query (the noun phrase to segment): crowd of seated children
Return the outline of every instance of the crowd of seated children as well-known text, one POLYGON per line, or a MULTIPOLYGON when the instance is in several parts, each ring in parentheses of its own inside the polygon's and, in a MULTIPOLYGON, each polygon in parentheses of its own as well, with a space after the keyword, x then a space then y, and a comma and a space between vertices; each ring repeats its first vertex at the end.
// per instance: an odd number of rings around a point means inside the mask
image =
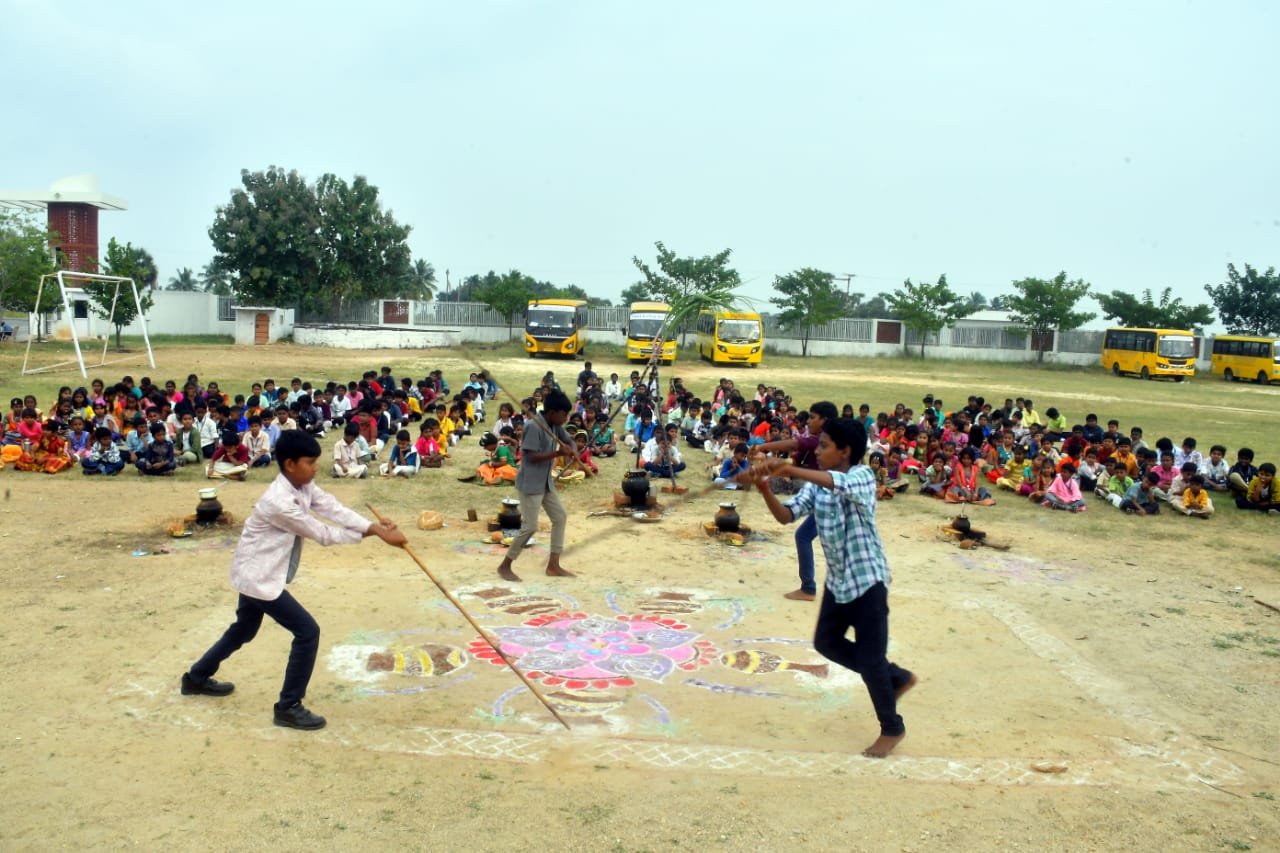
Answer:
MULTIPOLYGON (((205 463, 207 477, 243 479, 251 468, 270 466, 272 449, 282 430, 341 431, 333 447, 333 476, 361 478, 375 463, 391 472, 443 465, 450 449, 481 421, 497 386, 484 372, 475 375, 454 395, 439 370, 419 380, 395 378, 387 365, 349 382, 311 383, 295 376, 284 389, 270 379, 252 383, 248 394, 225 393, 214 380, 203 385, 193 373, 182 383, 125 377, 112 386, 95 379, 88 388, 63 387, 45 411, 34 396, 14 397, 4 418, 0 468, 8 461, 17 470, 55 473, 80 465, 85 473, 111 475, 129 464, 146 474, 164 474, 183 464, 205 463), (407 467, 396 436, 412 422, 420 422, 420 437, 410 448, 417 462, 407 467)), ((954 412, 930 394, 918 412, 902 403, 873 417, 868 403, 842 409, 866 425, 880 499, 901 493, 916 480, 924 493, 957 502, 994 503, 988 486, 1055 507, 1080 509, 1095 496, 1134 514, 1158 512, 1160 503, 1197 518, 1213 517, 1215 493, 1227 495, 1238 508, 1280 514, 1274 495, 1274 463, 1256 464, 1250 448, 1239 448, 1229 466, 1227 448, 1217 443, 1202 455, 1195 437, 1147 443, 1140 427, 1123 434, 1115 418, 1102 427, 1095 413, 1074 426, 1056 405, 1039 414, 1029 399, 1008 400, 998 408, 975 396, 954 412)), ((726 376, 701 398, 674 378, 663 395, 636 370, 625 384, 614 373, 606 383, 589 368, 579 373, 572 433, 585 433, 581 468, 591 471, 625 442, 653 477, 674 477, 686 468, 680 445, 707 452, 709 477, 727 486, 741 466, 740 445, 786 454, 777 447, 808 433, 807 417, 782 390, 762 383, 744 393, 726 376), (614 428, 615 414, 627 419, 614 428)), ((498 406, 493 432, 501 447, 518 461, 521 434, 546 389, 559 387, 550 371, 517 413, 508 402, 498 406)))

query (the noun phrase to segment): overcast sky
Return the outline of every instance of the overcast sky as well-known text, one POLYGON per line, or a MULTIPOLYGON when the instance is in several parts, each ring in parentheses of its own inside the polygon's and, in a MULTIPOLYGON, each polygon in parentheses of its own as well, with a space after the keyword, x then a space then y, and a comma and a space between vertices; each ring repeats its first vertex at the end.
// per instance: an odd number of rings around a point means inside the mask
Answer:
POLYGON ((212 257, 206 229, 245 169, 285 166, 313 179, 325 172, 368 177, 399 220, 412 226, 411 247, 445 276, 512 268, 613 299, 638 277, 630 257, 652 258, 655 239, 684 255, 731 249, 748 296, 767 300, 774 276, 806 265, 856 275, 852 289, 871 294, 945 272, 955 288, 995 297, 1014 279, 1066 271, 1103 291, 1171 287, 1188 302, 1209 302, 1203 283, 1222 281, 1227 262, 1280 266, 1280 50, 1280 5, 1274 2, 882 3, 645 2, 463 3, 122 3, 0 0, 0 44, 6 114, 0 141, 0 188, 44 188, 62 176, 93 171, 104 191, 128 200, 128 212, 101 214, 101 233, 149 248, 165 281, 179 267, 199 268, 212 257))

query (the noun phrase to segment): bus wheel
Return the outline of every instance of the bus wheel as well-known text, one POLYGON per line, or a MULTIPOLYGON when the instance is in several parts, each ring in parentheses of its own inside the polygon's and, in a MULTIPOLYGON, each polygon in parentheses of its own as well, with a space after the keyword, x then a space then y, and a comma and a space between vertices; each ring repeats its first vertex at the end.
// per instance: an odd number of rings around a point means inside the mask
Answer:
POLYGON ((1233 371, 1229 368, 1224 370, 1223 377, 1226 382, 1233 382, 1235 378, 1233 371))
POLYGON ((1177 376, 1176 378, 1175 376, 1175 382, 1180 383, 1184 381, 1185 377, 1181 376, 1177 376))
POLYGON ((1269 377, 1265 371, 1261 371, 1258 373, 1257 380, 1258 384, 1265 385, 1269 383, 1269 377))
POLYGON ((1150 373, 1147 367, 1144 366, 1141 370, 1141 378, 1144 380, 1150 380, 1150 373))
POLYGON ((1121 371, 1118 362, 1113 364, 1112 369, 1113 376, 1118 377, 1121 375, 1121 371))

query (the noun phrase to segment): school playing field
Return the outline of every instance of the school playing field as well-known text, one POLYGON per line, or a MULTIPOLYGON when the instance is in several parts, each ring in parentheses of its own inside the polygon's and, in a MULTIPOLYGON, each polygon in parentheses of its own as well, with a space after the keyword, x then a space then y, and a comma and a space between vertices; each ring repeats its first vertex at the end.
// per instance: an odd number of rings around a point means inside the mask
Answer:
MULTIPOLYGON (((701 454, 689 451, 691 500, 662 496, 669 512, 655 525, 607 515, 625 460, 604 460, 602 478, 564 489, 571 520, 564 563, 581 577, 551 581, 539 574, 546 548, 536 546, 517 563, 524 585, 497 581, 502 546, 489 543, 483 523, 510 492, 456 481, 480 456, 469 442, 446 467, 406 482, 320 482, 358 509, 368 502, 408 527, 412 547, 483 625, 534 653, 578 651, 581 668, 540 673, 539 682, 573 726, 566 733, 490 654, 407 555, 370 540, 350 548, 307 547, 293 591, 322 624, 321 653, 307 704, 330 720, 319 734, 275 728, 270 715, 288 649, 287 633, 272 624, 218 673, 238 686, 228 699, 180 696, 177 678, 231 620, 234 597, 225 580, 236 527, 172 539, 165 527, 195 509, 198 471, 150 480, 0 472, 0 598, 5 619, 0 661, 0 848, 574 850, 756 849, 893 850, 1278 849, 1280 834, 1280 518, 1242 514, 1222 501, 1213 520, 1128 517, 1097 501, 1082 515, 1052 512, 1003 495, 997 506, 970 511, 996 548, 960 549, 941 530, 952 508, 913 493, 880 506, 878 519, 893 571, 890 655, 922 678, 901 705, 909 736, 887 761, 859 757, 877 729, 862 683, 823 661, 807 643, 817 606, 782 599, 796 584, 791 532, 771 520, 757 495, 738 496, 743 521, 755 534, 739 549, 711 540, 702 530, 725 493, 699 494, 701 454), (657 622, 666 630, 637 663, 635 633, 657 622), (445 528, 421 532, 413 524, 423 509, 443 512, 445 528)), ((1181 384, 1115 379, 1099 370, 1055 370, 976 363, 771 358, 756 371, 680 363, 668 371, 702 394, 721 376, 784 387, 802 405, 823 398, 886 410, 931 392, 957 408, 968 394, 1030 397, 1078 422, 1089 411, 1158 436, 1256 448, 1258 461, 1280 461, 1280 389, 1199 379, 1181 384)), ((359 352, 279 346, 159 346, 155 371, 134 360, 90 374, 214 379, 233 392, 260 378, 347 379, 389 363, 399 377, 441 368, 456 387, 480 364, 522 396, 548 368, 570 383, 581 363, 511 358, 505 350, 359 352)), ((0 397, 36 393, 43 402, 76 374, 19 375, 21 352, 0 349, 0 397)), ((259 471, 246 483, 221 484, 220 501, 241 521, 269 479, 259 471)), ((625 364, 599 356, 596 371, 627 373, 625 364)))

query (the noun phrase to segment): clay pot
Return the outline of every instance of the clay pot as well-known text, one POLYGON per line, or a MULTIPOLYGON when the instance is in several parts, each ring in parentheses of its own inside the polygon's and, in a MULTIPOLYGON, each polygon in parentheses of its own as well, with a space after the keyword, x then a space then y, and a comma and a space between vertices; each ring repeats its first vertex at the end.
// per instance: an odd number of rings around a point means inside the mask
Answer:
POLYGON ((950 526, 955 530, 961 533, 968 533, 971 528, 971 523, 967 516, 960 515, 957 516, 951 521, 950 526))
POLYGON ((740 522, 740 517, 737 511, 735 502, 724 502, 719 505, 720 507, 714 518, 714 522, 718 530, 725 533, 735 532, 739 530, 740 522))
POLYGON ((197 491, 200 500, 196 508, 196 523, 203 525, 215 524, 223 512, 223 507, 217 499, 217 490, 213 488, 204 488, 197 491))
POLYGON ((502 529, 507 530, 519 529, 521 526, 521 515, 519 509, 519 501, 513 498, 504 498, 502 501, 502 507, 497 517, 497 521, 502 529))
POLYGON ((632 507, 646 507, 646 499, 650 490, 650 482, 645 471, 636 470, 625 472, 622 484, 622 491, 630 499, 632 507))

